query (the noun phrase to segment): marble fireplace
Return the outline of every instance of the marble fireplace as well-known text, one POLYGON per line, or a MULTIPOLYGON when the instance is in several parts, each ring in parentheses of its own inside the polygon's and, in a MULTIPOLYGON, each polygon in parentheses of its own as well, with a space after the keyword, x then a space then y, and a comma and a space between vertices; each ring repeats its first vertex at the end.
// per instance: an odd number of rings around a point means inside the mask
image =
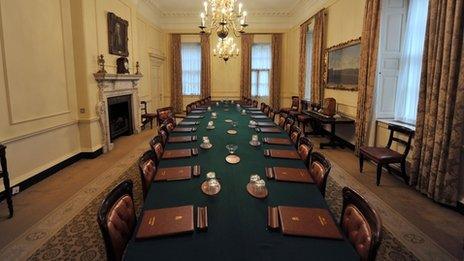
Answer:
POLYGON ((112 140, 122 135, 129 135, 133 133, 139 133, 141 130, 140 105, 137 84, 142 75, 105 74, 97 73, 93 75, 98 83, 99 93, 99 98, 97 106, 97 113, 99 116, 99 120, 102 131, 103 152, 105 153, 113 149, 113 145, 112 140))

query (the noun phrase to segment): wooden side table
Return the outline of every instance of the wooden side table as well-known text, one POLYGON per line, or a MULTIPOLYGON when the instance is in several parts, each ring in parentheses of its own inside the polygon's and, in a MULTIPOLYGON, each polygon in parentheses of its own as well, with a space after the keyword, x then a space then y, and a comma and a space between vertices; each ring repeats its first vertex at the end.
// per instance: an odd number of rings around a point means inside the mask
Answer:
POLYGON ((5 191, 4 191, 8 206, 9 210, 9 217, 10 219, 13 215, 14 210, 13 209, 12 195, 11 192, 9 176, 7 168, 6 153, 6 146, 0 144, 0 165, 1 167, 0 176, 3 180, 5 191))

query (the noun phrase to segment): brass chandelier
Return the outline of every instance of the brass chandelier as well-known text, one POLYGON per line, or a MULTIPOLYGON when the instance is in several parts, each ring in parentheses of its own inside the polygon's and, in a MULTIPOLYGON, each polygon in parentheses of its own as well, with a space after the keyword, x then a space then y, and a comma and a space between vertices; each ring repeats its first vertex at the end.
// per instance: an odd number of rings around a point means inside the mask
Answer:
POLYGON ((232 32, 237 38, 241 34, 245 33, 245 28, 248 26, 247 21, 247 12, 243 10, 243 3, 236 4, 237 0, 208 0, 204 2, 204 12, 201 13, 201 24, 199 27, 201 30, 201 34, 206 33, 210 34, 215 31, 220 39, 224 40, 232 32), (207 21, 209 25, 206 25, 207 21))
POLYGON ((218 44, 217 42, 216 48, 213 49, 213 52, 214 56, 217 56, 227 62, 229 59, 239 55, 239 50, 234 42, 234 39, 230 36, 224 39, 219 39, 218 44))

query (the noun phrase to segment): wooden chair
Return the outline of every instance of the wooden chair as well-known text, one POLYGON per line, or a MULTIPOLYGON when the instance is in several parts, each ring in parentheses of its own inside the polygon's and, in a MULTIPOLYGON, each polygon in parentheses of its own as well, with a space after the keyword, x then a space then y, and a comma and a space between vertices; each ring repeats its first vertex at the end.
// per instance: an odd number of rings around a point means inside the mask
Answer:
POLYGON ((322 154, 318 152, 312 152, 310 156, 309 167, 309 171, 313 179, 321 192, 321 193, 325 198, 326 186, 327 182, 331 169, 331 164, 329 160, 322 154))
POLYGON ((125 249, 133 233, 136 226, 136 217, 133 199, 133 184, 131 180, 126 180, 114 188, 107 196, 103 202, 99 210, 97 219, 104 241, 106 250, 107 260, 122 260, 125 249))
POLYGON ((264 114, 267 115, 269 114, 270 106, 269 106, 265 104, 263 111, 264 114))
POLYGON ((298 142, 298 146, 297 150, 300 157, 303 161, 306 167, 310 166, 309 165, 310 155, 314 147, 311 141, 306 137, 300 137, 298 142))
POLYGON ((165 125, 169 133, 170 132, 171 132, 176 128, 177 124, 175 119, 173 118, 168 118, 162 123, 161 127, 163 125, 165 125))
POLYGON ((290 128, 290 132, 289 135, 290 139, 295 146, 296 148, 298 145, 298 143, 300 139, 300 137, 304 136, 301 129, 297 126, 296 125, 292 125, 290 128))
POLYGON ((359 164, 361 174, 363 171, 363 163, 365 158, 369 159, 377 164, 377 186, 379 186, 382 172, 382 167, 386 166, 389 172, 391 172, 391 167, 390 169, 389 164, 399 163, 401 166, 401 170, 400 175, 402 176, 406 183, 408 183, 409 179, 406 173, 406 159, 408 154, 410 150, 412 139, 414 135, 414 131, 408 128, 396 125, 391 124, 387 127, 390 131, 390 134, 388 142, 386 147, 370 147, 364 146, 360 147, 359 164), (405 149, 403 153, 400 153, 391 149, 393 141, 404 145, 405 149), (403 140, 397 137, 395 137, 395 133, 399 133, 403 134, 407 136, 407 140, 403 140))
POLYGON ((192 104, 188 104, 186 107, 186 115, 189 115, 191 113, 192 109, 192 104))
POLYGON ((157 135, 150 141, 150 145, 151 149, 155 152, 157 159, 161 160, 162 156, 164 152, 164 148, 161 136, 157 135))
POLYGON ((260 105, 260 109, 263 113, 264 111, 264 109, 266 105, 263 101, 260 105))
POLYGON ((292 117, 291 118, 290 116, 286 118, 284 127, 284 131, 288 133, 286 134, 290 134, 291 125, 292 126, 294 125, 294 121, 292 117))
POLYGON ((268 116, 274 123, 275 121, 276 115, 276 111, 274 109, 270 108, 269 111, 268 116))
POLYGON ((253 107, 257 108, 258 106, 258 101, 257 100, 253 100, 252 104, 252 108, 253 107))
MULTIPOLYGON (((302 128, 303 132, 306 133, 306 126, 310 123, 311 117, 308 116, 308 115, 301 113, 299 113, 296 117, 297 123, 300 128, 302 128)), ((310 108, 309 107, 310 102, 306 100, 301 100, 301 112, 306 111, 310 108)))
POLYGON ((299 110, 299 106, 300 100, 298 96, 292 96, 292 103, 290 108, 283 108, 279 111, 289 114, 290 114, 291 111, 297 111, 299 110))
POLYGON ((157 117, 158 125, 160 126, 166 119, 170 118, 174 118, 174 112, 172 107, 166 107, 158 109, 157 110, 157 117))
POLYGON ((1 166, 0 176, 3 180, 4 188, 4 193, 7 203, 9 211, 9 218, 13 217, 14 211, 12 199, 12 195, 10 185, 9 175, 7 167, 6 152, 6 146, 0 144, 0 168, 1 166))
POLYGON ((156 157, 156 155, 153 150, 148 150, 139 158, 138 165, 142 183, 143 198, 145 199, 148 191, 153 181, 157 171, 158 161, 156 157))
POLYGON ((283 128, 285 127, 285 123, 288 117, 288 114, 287 114, 280 112, 279 114, 278 125, 283 128))
POLYGON ((150 123, 150 127, 152 130, 153 126, 153 120, 157 118, 157 114, 153 113, 148 113, 147 106, 147 102, 145 101, 141 101, 141 108, 142 128, 144 129, 146 124, 150 123))
POLYGON ((378 249, 381 243, 382 237, 381 231, 382 225, 380 217, 375 209, 371 207, 367 200, 357 192, 347 187, 342 189, 343 203, 342 212, 340 220, 340 227, 347 238, 351 243, 359 255, 361 260, 375 261, 377 255, 378 249))
POLYGON ((158 130, 158 135, 162 137, 162 143, 163 147, 165 147, 170 135, 170 133, 167 126, 164 124, 160 126, 158 130))

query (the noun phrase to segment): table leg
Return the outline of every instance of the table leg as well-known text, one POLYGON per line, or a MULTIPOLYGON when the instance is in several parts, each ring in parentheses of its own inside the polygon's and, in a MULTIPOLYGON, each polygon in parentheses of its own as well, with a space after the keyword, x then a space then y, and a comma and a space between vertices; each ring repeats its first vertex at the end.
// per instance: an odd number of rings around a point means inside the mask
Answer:
POLYGON ((331 130, 329 134, 329 142, 327 143, 321 143, 320 145, 320 149, 322 149, 325 147, 330 147, 334 148, 339 147, 343 148, 345 147, 343 143, 337 141, 337 139, 335 133, 335 128, 336 124, 335 123, 331 123, 330 126, 331 126, 331 130))

